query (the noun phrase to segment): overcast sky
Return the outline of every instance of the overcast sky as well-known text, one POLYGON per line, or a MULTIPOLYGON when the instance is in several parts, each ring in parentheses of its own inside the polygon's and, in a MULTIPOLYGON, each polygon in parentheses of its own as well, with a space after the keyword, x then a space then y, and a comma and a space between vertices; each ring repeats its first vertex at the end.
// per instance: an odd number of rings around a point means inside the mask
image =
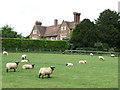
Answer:
POLYGON ((69 21, 74 21, 73 12, 77 12, 81 13, 80 20, 81 21, 86 18, 91 19, 89 20, 93 21, 99 17, 99 13, 100 13, 106 9, 108 9, 108 8, 112 10, 118 11, 118 1, 120 1, 120 0, 1 0, 0 3, 0 27, 2 27, 8 24, 9 26, 14 27, 14 31, 16 31, 19 33, 23 33, 21 34, 25 36, 29 35, 35 23, 35 21, 41 21, 43 26, 49 26, 54 24, 54 19, 58 19, 58 21, 59 25, 62 21, 62 20, 69 21))

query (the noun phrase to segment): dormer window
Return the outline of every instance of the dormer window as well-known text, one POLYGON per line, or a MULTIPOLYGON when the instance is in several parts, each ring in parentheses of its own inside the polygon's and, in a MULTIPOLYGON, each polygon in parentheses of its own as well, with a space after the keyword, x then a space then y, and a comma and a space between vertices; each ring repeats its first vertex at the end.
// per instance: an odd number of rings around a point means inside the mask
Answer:
POLYGON ((33 34, 37 34, 37 30, 33 30, 33 34))
POLYGON ((66 30, 66 26, 62 26, 61 29, 62 30, 66 30))

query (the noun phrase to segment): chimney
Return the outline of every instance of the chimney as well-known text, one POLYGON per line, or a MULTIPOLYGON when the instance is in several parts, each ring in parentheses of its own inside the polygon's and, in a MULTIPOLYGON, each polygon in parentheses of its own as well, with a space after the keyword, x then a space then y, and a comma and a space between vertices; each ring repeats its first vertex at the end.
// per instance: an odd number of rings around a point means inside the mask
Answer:
POLYGON ((58 20, 56 19, 54 19, 54 27, 57 27, 58 23, 58 20))
POLYGON ((36 21, 35 24, 36 25, 40 25, 41 27, 42 23, 40 21, 36 21))
POLYGON ((80 22, 80 17, 81 13, 73 12, 74 16, 74 21, 75 25, 79 24, 80 22))

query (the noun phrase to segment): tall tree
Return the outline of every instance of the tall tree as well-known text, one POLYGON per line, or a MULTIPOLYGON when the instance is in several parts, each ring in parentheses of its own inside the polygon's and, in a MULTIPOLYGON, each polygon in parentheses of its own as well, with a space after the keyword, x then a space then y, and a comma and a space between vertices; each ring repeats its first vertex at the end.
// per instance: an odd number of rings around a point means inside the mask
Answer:
POLYGON ((0 35, 1 36, 4 38, 21 38, 24 37, 20 34, 17 34, 17 32, 12 30, 14 29, 13 28, 8 26, 7 24, 6 26, 2 27, 0 31, 1 32, 0 35))
POLYGON ((81 21, 81 23, 76 26, 73 31, 71 41, 72 42, 74 47, 93 47, 95 42, 97 41, 96 32, 94 23, 92 22, 88 19, 83 19, 85 20, 81 21))
POLYGON ((117 45, 120 45, 119 42, 120 44, 119 40, 120 42, 120 24, 119 20, 120 16, 119 15, 116 11, 111 11, 110 9, 106 9, 108 10, 103 10, 105 11, 101 12, 99 17, 96 21, 97 30, 99 34, 98 36, 99 38, 99 42, 108 44, 109 47, 112 48, 110 47, 118 48, 119 46, 117 45))

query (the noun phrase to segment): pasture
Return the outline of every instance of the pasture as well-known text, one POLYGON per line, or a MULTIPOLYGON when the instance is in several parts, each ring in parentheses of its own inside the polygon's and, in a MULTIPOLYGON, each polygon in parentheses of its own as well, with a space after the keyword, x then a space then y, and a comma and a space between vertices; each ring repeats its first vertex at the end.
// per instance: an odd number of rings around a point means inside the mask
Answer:
POLYGON ((98 59, 98 55, 93 56, 85 55, 71 55, 55 54, 51 54, 33 53, 9 53, 9 55, 8 56, 2 55, 2 88, 118 88, 118 57, 110 57, 110 55, 103 55, 105 59, 105 61, 102 61, 98 59), (55 66, 55 69, 52 75, 51 74, 51 78, 47 78, 47 76, 46 75, 44 79, 40 78, 39 80, 38 75, 39 69, 42 67, 49 67, 51 66, 55 66), (14 62, 16 61, 20 61, 19 65, 15 73, 13 70, 9 70, 7 74, 6 69, 6 63, 10 62, 14 62), (33 69, 27 70, 23 70, 22 67, 25 64, 29 64, 35 64, 35 68, 33 69), (21 61, 21 55, 24 55, 22 54, 26 54, 28 59, 30 59, 30 62, 26 63, 24 63, 20 62, 21 61), (78 62, 83 59, 83 60, 87 60, 87 64, 79 64, 78 62), (64 65, 67 63, 70 62, 74 64, 72 67, 68 67, 64 65))

